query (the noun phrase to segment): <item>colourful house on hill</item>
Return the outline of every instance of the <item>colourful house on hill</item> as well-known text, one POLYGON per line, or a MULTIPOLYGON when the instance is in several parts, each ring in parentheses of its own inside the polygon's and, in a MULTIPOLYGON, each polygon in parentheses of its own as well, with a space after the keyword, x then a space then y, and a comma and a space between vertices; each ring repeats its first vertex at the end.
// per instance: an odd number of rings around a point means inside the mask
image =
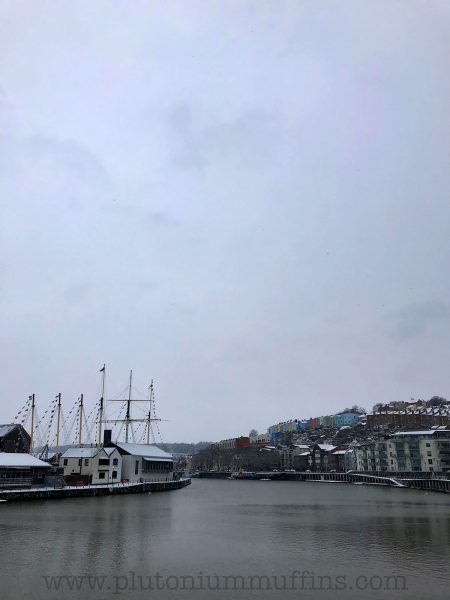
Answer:
POLYGON ((360 414, 353 412, 347 412, 343 413, 335 414, 335 427, 350 426, 355 425, 359 420, 360 414))

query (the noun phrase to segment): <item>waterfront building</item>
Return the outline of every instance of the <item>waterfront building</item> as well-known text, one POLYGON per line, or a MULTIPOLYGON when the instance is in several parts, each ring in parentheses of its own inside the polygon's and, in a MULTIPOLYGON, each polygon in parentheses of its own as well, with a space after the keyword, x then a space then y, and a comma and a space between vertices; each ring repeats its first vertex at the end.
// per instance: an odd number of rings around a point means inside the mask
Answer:
POLYGON ((47 463, 38 459, 27 453, 7 452, 0 452, 0 489, 25 488, 34 485, 44 485, 46 474, 50 472, 51 466, 47 463))
POLYGON ((153 445, 139 444, 121 442, 111 443, 107 446, 113 448, 117 448, 122 460, 122 480, 130 482, 163 481, 173 480, 173 470, 174 460, 172 455, 164 451, 153 445))
POLYGON ((30 449, 31 441, 30 435, 25 430, 22 425, 13 423, 0 425, 0 452, 8 452, 29 453, 30 449))
POLYGON ((343 472, 345 469, 345 458, 346 450, 336 448, 329 452, 328 459, 328 469, 331 471, 343 472))
POLYGON ((310 453, 308 457, 308 469, 312 471, 327 471, 335 467, 331 466, 334 461, 329 457, 333 451, 337 449, 337 447, 331 444, 315 443, 310 449, 310 453))
POLYGON ((92 471, 90 483, 94 484, 111 483, 116 483, 122 481, 122 457, 117 448, 104 447, 99 450, 92 460, 92 471))
POLYGON ((93 464, 94 459, 98 453, 98 449, 94 447, 78 447, 76 448, 68 448, 60 457, 59 465, 63 470, 64 478, 67 484, 75 484, 79 482, 87 484, 92 482, 93 464))
POLYGON ((450 472, 450 430, 437 428, 429 430, 419 430, 399 432, 384 439, 360 445, 355 448, 356 469, 360 471, 409 472, 450 472))

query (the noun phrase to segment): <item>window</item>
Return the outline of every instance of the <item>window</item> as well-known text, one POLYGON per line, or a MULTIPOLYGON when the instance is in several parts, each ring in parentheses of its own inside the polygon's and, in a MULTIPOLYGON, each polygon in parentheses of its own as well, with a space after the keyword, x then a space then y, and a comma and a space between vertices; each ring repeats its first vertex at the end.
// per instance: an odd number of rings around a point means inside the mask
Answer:
POLYGON ((426 443, 426 447, 431 447, 431 444, 430 443, 426 443))
POLYGON ((99 459, 99 465, 102 466, 109 466, 111 460, 107 459, 102 458, 104 459, 99 459))
POLYGON ((428 464, 432 465, 433 463, 433 459, 429 459, 428 462, 428 464))
POLYGON ((139 462, 137 459, 135 462, 135 474, 136 476, 139 472, 139 462))
POLYGON ((64 459, 63 462, 63 466, 67 466, 68 464, 68 459, 64 459))
POLYGON ((99 472, 98 477, 99 475, 99 479, 105 479, 105 472, 99 472))
POLYGON ((432 456, 432 452, 431 451, 427 451, 427 456, 432 456))
POLYGON ((82 465, 82 460, 80 457, 78 460, 78 466, 81 467, 82 465))
POLYGON ((89 459, 85 459, 84 462, 84 466, 87 466, 85 467, 89 466, 89 459))
POLYGON ((112 474, 112 478, 115 479, 117 478, 117 471, 113 471, 112 474))
POLYGON ((113 461, 113 466, 118 466, 118 458, 114 458, 113 461))

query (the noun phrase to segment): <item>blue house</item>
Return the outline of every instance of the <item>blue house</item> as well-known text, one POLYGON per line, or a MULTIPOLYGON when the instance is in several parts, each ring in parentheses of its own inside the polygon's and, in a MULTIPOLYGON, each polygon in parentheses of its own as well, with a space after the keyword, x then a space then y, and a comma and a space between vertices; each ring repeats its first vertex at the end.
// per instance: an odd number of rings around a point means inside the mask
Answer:
POLYGON ((343 413, 335 414, 335 427, 350 426, 356 424, 359 420, 360 414, 353 412, 347 412, 343 413))

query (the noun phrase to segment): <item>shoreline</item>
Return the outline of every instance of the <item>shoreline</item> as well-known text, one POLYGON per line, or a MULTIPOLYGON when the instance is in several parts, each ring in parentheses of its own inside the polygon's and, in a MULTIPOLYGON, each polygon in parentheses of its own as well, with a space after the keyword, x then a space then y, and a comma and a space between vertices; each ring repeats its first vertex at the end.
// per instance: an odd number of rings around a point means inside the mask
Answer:
POLYGON ((8 490, 4 490, 0 491, 0 501, 8 503, 35 500, 52 500, 79 497, 87 497, 117 495, 170 491, 180 489, 191 484, 191 478, 185 478, 175 481, 162 481, 139 483, 124 483, 84 486, 68 486, 60 488, 45 487, 8 490))

